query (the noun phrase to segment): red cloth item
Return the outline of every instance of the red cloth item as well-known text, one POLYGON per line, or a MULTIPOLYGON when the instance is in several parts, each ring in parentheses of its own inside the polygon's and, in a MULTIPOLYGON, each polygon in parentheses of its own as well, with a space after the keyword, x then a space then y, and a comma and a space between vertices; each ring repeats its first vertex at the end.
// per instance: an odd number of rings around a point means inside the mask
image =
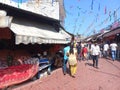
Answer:
POLYGON ((83 48, 83 53, 87 53, 88 51, 86 47, 83 48))
POLYGON ((1 69, 0 72, 0 88, 5 88, 3 87, 10 86, 11 85, 20 83, 29 79, 33 77, 38 71, 38 65, 36 64, 22 64, 24 65, 12 66, 10 67, 5 69, 1 69))

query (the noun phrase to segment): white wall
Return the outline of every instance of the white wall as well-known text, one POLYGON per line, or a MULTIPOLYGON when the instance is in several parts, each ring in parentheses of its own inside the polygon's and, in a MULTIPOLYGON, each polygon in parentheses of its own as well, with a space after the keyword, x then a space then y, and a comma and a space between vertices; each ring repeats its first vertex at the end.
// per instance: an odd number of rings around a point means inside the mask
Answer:
POLYGON ((8 5, 13 6, 17 8, 23 9, 29 11, 39 14, 45 16, 56 19, 60 20, 59 19, 59 2, 53 2, 52 4, 52 0, 39 0, 39 2, 35 1, 36 0, 31 0, 25 3, 20 3, 14 2, 11 0, 0 0, 0 2, 8 5))

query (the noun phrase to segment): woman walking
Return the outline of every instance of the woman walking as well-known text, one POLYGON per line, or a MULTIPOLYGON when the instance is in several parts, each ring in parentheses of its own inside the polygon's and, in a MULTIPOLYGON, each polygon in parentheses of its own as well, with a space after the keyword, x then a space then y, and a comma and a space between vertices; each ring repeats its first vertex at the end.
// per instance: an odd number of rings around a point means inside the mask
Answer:
POLYGON ((69 57, 68 61, 69 65, 70 73, 72 77, 75 77, 76 72, 77 68, 77 55, 78 57, 77 53, 77 49, 73 47, 75 46, 71 45, 70 46, 69 57))

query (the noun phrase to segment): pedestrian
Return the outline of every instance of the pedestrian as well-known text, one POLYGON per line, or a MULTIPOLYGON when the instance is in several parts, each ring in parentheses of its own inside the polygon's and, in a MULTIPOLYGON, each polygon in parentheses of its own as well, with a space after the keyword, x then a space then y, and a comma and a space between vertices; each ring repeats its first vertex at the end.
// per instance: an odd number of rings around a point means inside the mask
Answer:
POLYGON ((84 59, 83 52, 82 52, 84 47, 84 43, 82 41, 81 44, 81 48, 80 57, 82 61, 84 59))
POLYGON ((82 50, 82 52, 83 60, 87 60, 87 56, 88 50, 86 45, 85 44, 82 50))
POLYGON ((65 76, 67 72, 67 65, 68 59, 68 55, 70 48, 70 44, 68 42, 68 45, 67 43, 63 49, 64 58, 63 59, 63 72, 65 76))
POLYGON ((120 43, 116 44, 118 45, 117 52, 117 59, 120 60, 120 43))
POLYGON ((106 60, 108 56, 109 44, 106 42, 103 47, 103 53, 105 59, 106 57, 106 60))
POLYGON ((81 50, 81 42, 79 42, 76 47, 77 48, 78 60, 80 60, 80 56, 81 50))
POLYGON ((88 55, 87 59, 90 60, 92 59, 91 52, 91 41, 88 45, 88 46, 87 50, 88 48, 88 54, 86 55, 88 55))
POLYGON ((114 42, 110 44, 111 54, 113 62, 115 59, 116 61, 116 54, 117 48, 117 44, 113 41, 114 42))
POLYGON ((101 58, 104 57, 104 52, 103 47, 104 49, 104 43, 102 43, 98 46, 100 47, 100 53, 99 57, 101 58))
POLYGON ((75 77, 76 72, 77 68, 77 59, 78 53, 77 55, 77 50, 74 46, 70 45, 70 48, 68 61, 69 65, 70 75, 73 77, 75 77))
POLYGON ((99 68, 98 67, 98 59, 100 52, 100 47, 96 44, 98 43, 94 43, 91 47, 91 51, 93 63, 93 67, 99 68))

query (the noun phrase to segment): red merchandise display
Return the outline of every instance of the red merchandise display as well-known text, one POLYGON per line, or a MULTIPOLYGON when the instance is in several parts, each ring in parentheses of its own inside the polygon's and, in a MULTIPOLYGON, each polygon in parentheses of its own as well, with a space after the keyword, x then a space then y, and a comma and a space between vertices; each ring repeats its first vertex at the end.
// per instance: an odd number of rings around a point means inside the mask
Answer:
POLYGON ((33 77, 38 71, 38 65, 36 64, 22 64, 24 65, 12 66, 4 69, 0 69, 0 88, 2 88, 12 85, 20 83, 25 81, 33 77))

